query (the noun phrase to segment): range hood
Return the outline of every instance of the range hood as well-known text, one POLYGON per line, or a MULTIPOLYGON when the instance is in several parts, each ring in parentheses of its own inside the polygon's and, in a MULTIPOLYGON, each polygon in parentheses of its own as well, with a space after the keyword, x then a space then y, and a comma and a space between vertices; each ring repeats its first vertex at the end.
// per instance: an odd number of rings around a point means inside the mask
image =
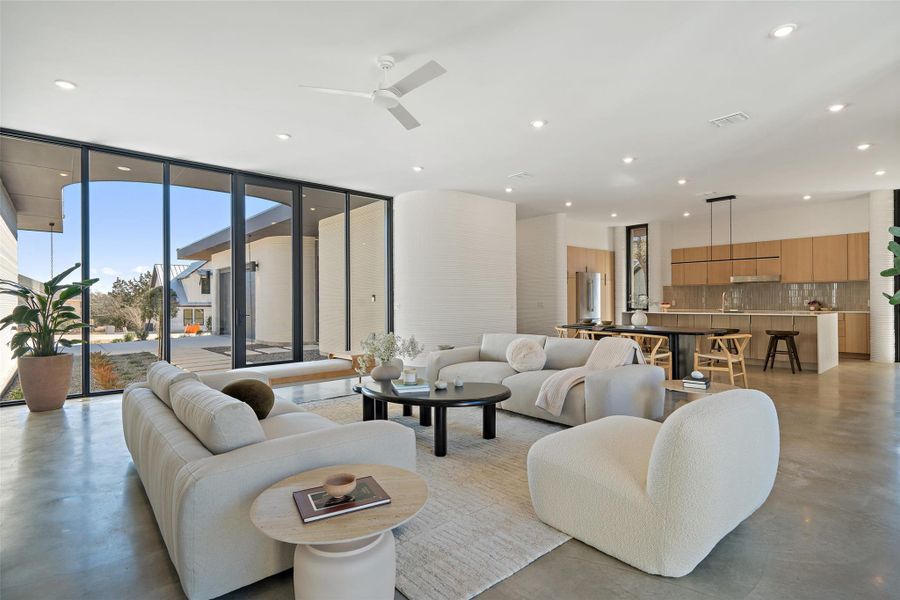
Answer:
POLYGON ((738 276, 730 276, 730 282, 735 284, 746 283, 780 282, 780 275, 742 275, 738 276))

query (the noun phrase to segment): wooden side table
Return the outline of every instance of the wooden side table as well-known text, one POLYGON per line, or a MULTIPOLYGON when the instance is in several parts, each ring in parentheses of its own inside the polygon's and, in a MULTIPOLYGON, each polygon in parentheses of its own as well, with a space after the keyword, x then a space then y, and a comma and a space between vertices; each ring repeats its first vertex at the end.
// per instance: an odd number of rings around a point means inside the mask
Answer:
POLYGON ((296 599, 351 598, 393 599, 396 574, 395 542, 391 530, 415 516, 424 505, 428 496, 427 486, 423 478, 410 471, 386 465, 355 464, 330 466, 304 472, 278 482, 261 493, 251 505, 250 519, 258 529, 271 538, 296 545, 294 556, 294 594, 296 599), (328 476, 345 472, 352 473, 358 477, 372 476, 391 498, 389 504, 304 524, 292 496, 293 492, 321 485, 328 476))

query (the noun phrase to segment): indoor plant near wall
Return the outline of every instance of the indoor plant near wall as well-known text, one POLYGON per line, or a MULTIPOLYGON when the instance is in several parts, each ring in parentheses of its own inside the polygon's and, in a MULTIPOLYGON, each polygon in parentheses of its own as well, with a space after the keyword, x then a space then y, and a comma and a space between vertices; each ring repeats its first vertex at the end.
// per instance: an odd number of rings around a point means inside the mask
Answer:
MULTIPOLYGON (((892 278, 900 275, 900 244, 895 240, 891 240, 886 248, 893 254, 893 259, 894 263, 892 268, 883 271, 879 274, 884 277, 888 277, 892 278)), ((889 301, 892 306, 900 305, 900 291, 896 291, 893 295, 886 293, 882 293, 889 301)), ((892 236, 896 238, 900 238, 900 227, 890 227, 889 231, 892 236)))
POLYGON ((63 348, 82 343, 82 339, 66 339, 61 336, 85 326, 73 307, 66 302, 80 295, 84 289, 96 283, 99 279, 90 279, 69 284, 60 282, 81 266, 79 262, 41 285, 39 290, 33 290, 12 280, 0 280, 0 293, 18 297, 18 304, 9 315, 0 320, 0 330, 13 326, 16 332, 9 342, 13 358, 17 359, 20 384, 25 396, 25 402, 31 411, 37 412, 61 408, 65 402, 72 374, 73 354, 61 352, 63 348))
POLYGON ((422 352, 423 348, 416 340, 414 336, 405 339, 392 332, 386 333, 372 333, 361 343, 363 357, 357 361, 357 372, 362 376, 368 374, 371 365, 378 365, 371 369, 371 377, 377 381, 387 381, 400 378, 403 366, 403 362, 399 357, 413 358, 422 352))

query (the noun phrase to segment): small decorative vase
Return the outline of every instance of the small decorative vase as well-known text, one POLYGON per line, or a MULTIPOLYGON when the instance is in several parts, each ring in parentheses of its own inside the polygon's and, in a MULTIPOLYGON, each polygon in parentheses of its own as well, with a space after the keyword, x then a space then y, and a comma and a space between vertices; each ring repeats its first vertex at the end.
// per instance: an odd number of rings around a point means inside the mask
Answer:
POLYGON ((383 363, 373 368, 371 374, 372 379, 376 381, 389 381, 399 379, 402 373, 403 367, 402 359, 395 358, 387 363, 383 363))
POLYGON ((632 325, 639 327, 643 327, 647 325, 648 321, 647 315, 644 311, 640 310, 636 310, 631 317, 631 321, 632 325))

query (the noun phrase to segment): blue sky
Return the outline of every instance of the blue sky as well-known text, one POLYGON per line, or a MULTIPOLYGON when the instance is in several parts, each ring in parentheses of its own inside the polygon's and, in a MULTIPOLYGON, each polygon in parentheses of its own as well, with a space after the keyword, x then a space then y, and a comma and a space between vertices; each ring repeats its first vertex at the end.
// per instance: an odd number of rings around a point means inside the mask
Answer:
MULTIPOLYGON (((101 278, 93 289, 107 292, 117 277, 130 278, 162 261, 162 185, 134 182, 91 182, 91 276, 101 278)), ((226 193, 171 186, 171 262, 179 262, 175 250, 230 225, 230 196, 226 193)), ((80 261, 81 229, 80 184, 71 184, 63 188, 64 216, 64 234, 54 234, 54 272, 58 272, 80 261)), ((43 281, 50 278, 50 234, 45 232, 20 231, 18 239, 19 273, 43 281)), ((272 207, 272 201, 248 197, 246 213, 251 216, 272 207)))

